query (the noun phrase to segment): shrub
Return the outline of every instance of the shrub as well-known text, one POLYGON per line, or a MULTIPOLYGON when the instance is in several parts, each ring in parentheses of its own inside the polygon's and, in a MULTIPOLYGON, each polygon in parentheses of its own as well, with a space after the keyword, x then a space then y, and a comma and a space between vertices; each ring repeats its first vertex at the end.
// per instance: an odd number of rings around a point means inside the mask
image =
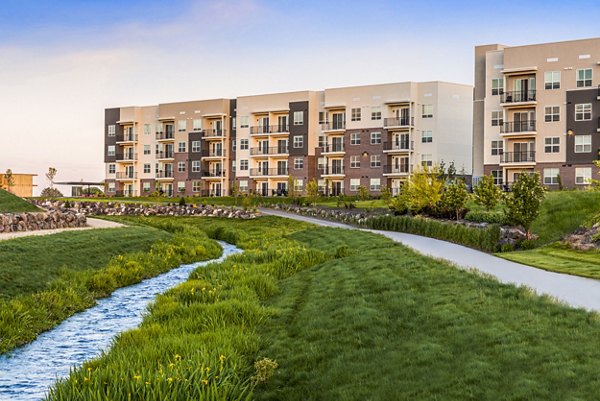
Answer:
POLYGON ((494 180, 492 176, 483 176, 477 185, 474 187, 473 192, 476 203, 477 203, 485 207, 488 211, 494 208, 499 201, 500 201, 502 197, 502 193, 499 187, 494 184, 494 180))
POLYGON ((460 220, 460 216, 464 209, 469 195, 466 188, 465 184, 461 181, 456 181, 446 186, 442 194, 440 202, 441 207, 446 210, 456 215, 456 220, 460 220))
POLYGON ((503 212, 489 211, 478 211, 470 210, 465 216, 465 220, 473 222, 484 222, 488 223, 493 224, 507 225, 508 223, 506 216, 503 212))
POLYGON ((545 191, 540 182, 540 177, 538 173, 533 174, 520 174, 512 189, 511 195, 506 199, 507 213, 507 218, 512 224, 523 226, 526 231, 527 239, 531 239, 531 225, 538 215, 540 210, 541 204, 545 196, 545 191))

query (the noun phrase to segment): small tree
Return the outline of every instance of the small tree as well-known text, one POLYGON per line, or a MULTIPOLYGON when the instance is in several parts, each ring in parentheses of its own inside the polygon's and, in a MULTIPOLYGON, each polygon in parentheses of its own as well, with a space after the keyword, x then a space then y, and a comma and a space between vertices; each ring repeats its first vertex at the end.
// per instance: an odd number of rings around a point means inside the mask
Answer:
POLYGON ((360 201, 365 201, 369 199, 370 198, 370 194, 367 188, 367 187, 361 185, 358 187, 358 191, 357 196, 360 201))
POLYGON ((45 175, 49 183, 49 188, 53 188, 54 183, 54 179, 57 173, 57 169, 52 167, 49 167, 48 171, 45 175))
POLYGON ((526 231, 526 238, 531 240, 531 225, 538 215, 543 200, 545 196, 545 190, 540 181, 540 177, 538 173, 532 174, 520 174, 512 189, 512 194, 506 199, 507 213, 507 218, 514 224, 522 226, 526 231))
MULTIPOLYGON (((599 191, 600 189, 600 180, 596 179, 591 179, 589 183, 591 184, 590 189, 597 191, 599 191)), ((594 163, 596 166, 596 167, 600 168, 600 160, 595 160, 594 163)), ((599 152, 599 158, 600 156, 600 150, 599 152)), ((600 176, 600 171, 599 174, 600 176)))
POLYGON ((43 189, 40 195, 44 198, 56 198, 63 197, 63 195, 59 190, 55 188, 51 188, 47 187, 48 188, 43 189))
POLYGON ((11 192, 12 187, 14 187, 15 183, 15 179, 13 173, 11 169, 7 169, 4 175, 4 183, 6 187, 8 192, 11 192))
POLYGON ((297 188, 297 179, 291 175, 289 175, 288 178, 288 195, 293 198, 295 198, 297 195, 296 186, 297 188))
POLYGON ((307 184, 306 188, 306 192, 309 202, 314 206, 312 207, 316 206, 316 204, 318 200, 320 195, 317 181, 313 178, 307 184))
POLYGON ((489 211, 495 207, 502 197, 502 192, 499 187, 494 184, 494 179, 492 175, 488 176, 483 176, 473 190, 475 201, 479 204, 485 207, 485 209, 489 211))
POLYGON ((440 203, 443 208, 454 213, 455 213, 457 222, 460 218, 461 212, 465 209, 465 205, 468 199, 469 195, 466 186, 462 180, 456 180, 446 186, 442 194, 440 203))
POLYGON ((392 196, 392 192, 390 188, 386 186, 382 186, 381 189, 380 194, 381 198, 387 206, 388 204, 389 206, 392 196))
POLYGON ((440 200, 444 183, 440 177, 439 168, 429 168, 425 166, 420 169, 415 170, 415 171, 403 190, 402 195, 405 199, 406 205, 411 212, 419 213, 426 209, 433 210, 440 200))

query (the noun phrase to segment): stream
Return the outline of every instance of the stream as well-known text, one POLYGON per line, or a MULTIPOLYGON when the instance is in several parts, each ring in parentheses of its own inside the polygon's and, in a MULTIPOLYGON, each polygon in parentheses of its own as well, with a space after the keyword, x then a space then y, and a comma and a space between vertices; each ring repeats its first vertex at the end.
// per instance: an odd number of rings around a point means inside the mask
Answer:
POLYGON ((71 368, 81 366, 83 362, 98 356, 109 348, 115 335, 136 327, 141 323, 149 302, 153 301, 158 295, 188 279, 190 273, 198 267, 223 260, 228 256, 242 251, 235 246, 219 241, 224 253, 220 258, 181 266, 167 272, 134 285, 118 289, 111 296, 98 300, 96 305, 67 319, 53 329, 40 335, 31 343, 0 356, 0 401, 32 401, 43 400, 48 390, 58 378, 68 377, 71 368))

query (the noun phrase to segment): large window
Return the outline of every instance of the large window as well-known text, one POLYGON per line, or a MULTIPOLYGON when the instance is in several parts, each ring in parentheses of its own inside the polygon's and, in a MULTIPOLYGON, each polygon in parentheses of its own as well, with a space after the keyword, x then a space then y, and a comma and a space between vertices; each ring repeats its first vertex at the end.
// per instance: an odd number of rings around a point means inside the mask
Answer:
POLYGON ((249 117, 247 116, 240 116, 239 119, 240 124, 240 128, 248 128, 249 124, 249 117))
POLYGON ((360 156, 356 155, 352 155, 351 157, 350 155, 350 168, 360 168, 360 156))
POLYGON ((294 111, 293 116, 293 124, 296 125, 303 125, 304 121, 304 112, 302 111, 294 111))
POLYGON ((371 145, 380 144, 381 144, 382 139, 381 138, 381 132, 371 132, 370 138, 371 140, 371 145))
POLYGON ((181 153, 185 153, 186 151, 186 142, 178 142, 178 152, 181 153))
POLYGON ((491 141, 491 154, 492 156, 501 155, 503 154, 503 141, 491 141))
POLYGON ((143 171, 146 175, 147 174, 151 173, 151 164, 149 163, 145 163, 143 166, 143 171))
POLYGON ((422 138, 422 143, 432 143, 433 140, 432 135, 432 131, 430 130, 424 130, 423 132, 422 130, 422 135, 421 140, 422 138))
POLYGON ((381 120, 382 116, 381 111, 381 106, 373 106, 371 110, 371 120, 381 120))
POLYGON ((560 138, 558 137, 548 137, 546 138, 545 139, 545 144, 544 149, 545 153, 559 153, 560 149, 560 138))
POLYGON ((577 79, 576 83, 577 87, 591 87, 592 85, 592 69, 578 69, 576 73, 577 73, 577 79))
POLYGON ((503 125, 503 111, 492 111, 491 120, 491 125, 494 126, 499 126, 503 125))
POLYGON ((111 174, 115 174, 116 172, 116 165, 114 164, 109 164, 108 167, 108 173, 111 174))
POLYGON ((116 126, 114 125, 108 125, 107 134, 109 136, 115 136, 116 134, 116 126))
POLYGON ((197 153, 200 152, 201 148, 201 142, 199 141, 192 141, 192 151, 193 153, 197 153))
POLYGON ((294 136, 293 139, 293 147, 296 148, 302 148, 304 143, 304 137, 302 136, 294 136))
POLYGON ((549 71, 544 73, 544 77, 545 89, 549 90, 554 89, 559 89, 560 87, 560 78, 561 76, 560 71, 549 71))
POLYGON ((240 160, 240 169, 241 171, 245 171, 248 170, 248 160, 240 160))
POLYGON ((192 191, 196 193, 201 191, 201 181, 192 181, 192 191))
POLYGON ((558 184, 559 180, 559 169, 557 168, 547 168, 543 169, 543 176, 544 184, 549 185, 554 185, 558 184))
POLYGON ((504 79, 502 78, 493 78, 491 82, 491 94, 495 96, 495 95, 499 95, 503 94, 504 88, 504 79))
POLYGON ((579 135, 575 136, 575 153, 587 153, 591 152, 591 148, 592 136, 590 135, 579 135))
POLYGON ((352 108, 351 111, 351 121, 361 121, 361 108, 352 108))
POLYGON ((575 107, 575 119, 576 121, 580 121, 591 120, 592 112, 592 105, 591 103, 588 103, 584 104, 576 104, 575 107))
POLYGON ((184 161, 180 161, 182 162, 178 162, 177 166, 178 172, 185 172, 186 170, 186 162, 184 161))
POLYGON ((144 145, 143 150, 143 154, 146 155, 150 155, 151 153, 151 146, 149 145, 144 145))
POLYGON ((375 155, 371 155, 370 160, 370 167, 373 168, 377 168, 381 167, 381 155, 377 155, 379 154, 375 155))
POLYGON ((304 159, 302 158, 295 158, 294 161, 294 169, 303 169, 304 167, 304 159))
POLYGON ((431 154, 422 154, 421 157, 421 165, 424 167, 430 167, 433 165, 432 156, 431 154))
POLYGON ((545 122, 555 122, 560 121, 560 107, 558 106, 547 106, 544 108, 545 114, 545 122))
POLYGON ((422 106, 422 118, 432 118, 433 116, 433 105, 431 104, 425 104, 423 105, 422 106))
POLYGON ((370 181, 370 190, 373 191, 379 191, 381 188, 381 182, 380 178, 371 178, 370 181))
POLYGON ((192 160, 192 165, 191 170, 192 168, 192 172, 200 172, 201 166, 201 165, 200 161, 196 160, 194 160, 193 162, 192 160))
POLYGON ((592 169, 589 167, 584 167, 580 168, 576 168, 575 171, 575 180, 576 184, 588 184, 591 182, 592 174, 592 169))
POLYGON ((115 156, 115 145, 109 145, 107 148, 107 156, 115 156))
POLYGON ((150 135, 151 133, 152 128, 151 124, 144 124, 144 135, 150 135))
POLYGON ((178 131, 181 132, 186 131, 186 120, 178 120, 178 131))
POLYGON ((248 180, 240 180, 239 183, 239 190, 242 192, 247 192, 248 190, 248 180))
POLYGON ((193 131, 201 131, 202 127, 202 120, 200 119, 193 119, 193 131))
POLYGON ((360 184, 360 179, 358 178, 353 178, 351 179, 350 180, 350 191, 358 191, 360 184))
POLYGON ((502 185, 503 183, 503 174, 502 170, 492 170, 491 172, 494 182, 495 185, 502 185))
POLYGON ((249 146, 249 140, 247 139, 240 139, 240 150, 248 150, 249 146))
POLYGON ((352 132, 350 138, 350 144, 353 145, 360 145, 361 141, 360 140, 360 132, 352 132))

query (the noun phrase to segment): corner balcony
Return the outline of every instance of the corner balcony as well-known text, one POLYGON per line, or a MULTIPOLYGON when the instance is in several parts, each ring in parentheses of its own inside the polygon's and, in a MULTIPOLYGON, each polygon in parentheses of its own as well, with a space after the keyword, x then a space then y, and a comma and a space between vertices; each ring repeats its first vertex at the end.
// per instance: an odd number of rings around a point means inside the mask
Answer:
POLYGON ((125 133, 122 135, 117 135, 116 139, 116 143, 119 144, 133 144, 137 142, 138 140, 138 136, 137 134, 129 133, 125 133))
POLYGON ((399 118, 395 117, 396 118, 384 118, 384 128, 389 129, 408 129, 414 125, 414 117, 403 117, 399 118))
POLYGON ((334 156, 335 155, 344 155, 345 151, 343 143, 338 143, 334 144, 327 144, 321 148, 321 154, 324 155, 334 156))
POLYGON ((207 180, 221 180, 226 177, 226 172, 225 170, 215 169, 210 169, 210 170, 202 172, 202 177, 200 178, 207 180))
POLYGON ((385 142, 383 145, 383 152, 392 154, 395 153, 411 153, 414 149, 414 141, 393 141, 391 142, 385 142))
POLYGON ((536 94, 536 90, 527 90, 525 91, 515 91, 503 92, 501 95, 501 104, 505 107, 517 107, 532 106, 537 104, 536 94))
POLYGON ((339 177, 343 177, 345 176, 344 167, 342 166, 327 166, 319 168, 319 173, 324 177, 333 177, 331 178, 339 177))
POLYGON ((174 141, 174 132, 172 131, 167 131, 165 132, 156 132, 156 134, 155 139, 160 142, 165 142, 174 141))
POLYGON ((527 120, 525 121, 520 121, 506 122, 500 126, 500 132, 503 137, 521 137, 536 136, 536 120, 527 120))
POLYGON ((535 151, 524 151, 522 152, 505 152, 501 155, 500 162, 500 166, 519 166, 536 165, 535 151))
POLYGON ((409 165, 407 164, 401 164, 397 165, 384 165, 383 170, 383 176, 408 176, 410 173, 409 165))
POLYGON ((250 149, 250 155, 255 158, 266 157, 278 157, 276 156, 286 157, 289 155, 289 151, 288 147, 282 146, 276 147, 255 147, 250 149))
POLYGON ((220 140, 224 139, 226 134, 226 130, 224 129, 207 129, 202 131, 202 138, 205 140, 220 140))
POLYGON ((324 132, 333 132, 333 133, 337 132, 342 133, 346 130, 346 123, 344 122, 335 122, 331 123, 327 123, 321 124, 321 130, 324 132))
POLYGON ((159 160, 169 160, 174 159, 174 152, 172 151, 157 151, 156 154, 156 158, 159 160))
POLYGON ((158 180, 173 180, 174 177, 173 172, 174 171, 161 171, 163 170, 156 172, 155 178, 158 180))
POLYGON ((288 167, 282 167, 280 168, 269 168, 265 169, 257 168, 250 169, 250 177, 275 177, 288 176, 288 167))
POLYGON ((260 126, 254 126, 250 127, 250 135, 254 136, 277 135, 285 135, 289 134, 289 125, 285 124, 280 125, 260 126))
POLYGON ((117 172, 116 175, 116 180, 121 181, 132 181, 136 179, 137 179, 137 173, 132 171, 130 172, 117 172))
POLYGON ((201 155, 201 159, 204 160, 217 159, 221 159, 225 157, 226 155, 226 150, 224 149, 209 149, 211 150, 206 150, 202 151, 201 155))
POLYGON ((133 152, 125 152, 121 154, 117 154, 116 158, 116 162, 119 163, 133 163, 137 161, 138 159, 138 154, 133 152))

